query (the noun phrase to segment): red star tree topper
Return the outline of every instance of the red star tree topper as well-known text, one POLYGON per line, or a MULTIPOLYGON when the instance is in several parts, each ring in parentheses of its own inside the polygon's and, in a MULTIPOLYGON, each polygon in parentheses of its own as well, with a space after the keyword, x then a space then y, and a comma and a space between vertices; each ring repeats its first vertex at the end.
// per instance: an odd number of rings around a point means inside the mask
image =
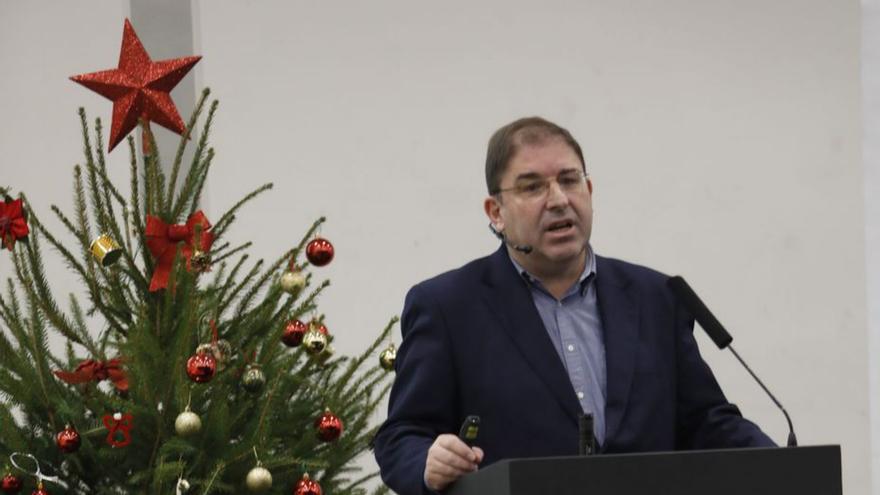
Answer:
POLYGON ((199 60, 201 56, 192 56, 153 62, 146 51, 128 19, 125 19, 124 30, 118 68, 74 76, 70 78, 113 101, 113 113, 109 148, 110 152, 142 119, 148 124, 152 121, 179 134, 183 134, 185 126, 169 94, 170 92, 199 60))

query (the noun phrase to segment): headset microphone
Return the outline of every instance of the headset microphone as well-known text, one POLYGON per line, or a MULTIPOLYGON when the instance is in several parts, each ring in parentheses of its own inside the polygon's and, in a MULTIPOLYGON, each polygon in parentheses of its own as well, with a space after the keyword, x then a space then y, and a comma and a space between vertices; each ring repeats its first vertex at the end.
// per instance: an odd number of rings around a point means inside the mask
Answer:
POLYGON ((513 249, 523 253, 527 255, 531 253, 533 249, 532 246, 526 245, 521 245, 515 244, 509 241, 505 236, 502 231, 497 230, 493 224, 489 223, 489 228, 496 237, 501 240, 507 245, 513 249))
POLYGON ((529 254, 531 253, 533 248, 531 246, 525 245, 524 246, 508 244, 514 249, 523 253, 524 254, 529 254))

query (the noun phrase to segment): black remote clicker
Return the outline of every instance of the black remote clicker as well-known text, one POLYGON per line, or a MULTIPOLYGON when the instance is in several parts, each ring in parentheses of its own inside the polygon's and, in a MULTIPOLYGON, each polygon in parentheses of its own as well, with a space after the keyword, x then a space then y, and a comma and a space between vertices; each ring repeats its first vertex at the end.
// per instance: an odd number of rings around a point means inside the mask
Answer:
POLYGON ((480 421, 480 417, 476 415, 468 415, 462 424, 459 433, 459 438, 469 446, 473 446, 478 436, 480 421))

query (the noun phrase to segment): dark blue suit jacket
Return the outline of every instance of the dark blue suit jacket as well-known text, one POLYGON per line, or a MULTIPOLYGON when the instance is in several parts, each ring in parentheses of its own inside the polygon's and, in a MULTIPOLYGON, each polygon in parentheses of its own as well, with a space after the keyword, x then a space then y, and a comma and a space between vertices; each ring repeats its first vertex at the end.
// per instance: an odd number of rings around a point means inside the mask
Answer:
MULTIPOLYGON (((396 379, 391 392, 388 417, 374 439, 375 454, 384 482, 401 495, 424 494, 423 474, 428 448, 440 433, 456 433, 467 414, 481 416, 478 445, 485 451, 484 466, 505 458, 577 455, 580 404, 533 302, 529 289, 511 263, 504 245, 496 253, 416 285, 407 295, 402 320, 403 339, 396 362, 396 379)), ((726 400, 711 372, 699 354, 693 333, 693 321, 666 287, 667 277, 648 268, 597 256, 597 294, 605 338, 607 370, 606 441, 600 451, 608 453, 775 445, 771 440, 726 400)))

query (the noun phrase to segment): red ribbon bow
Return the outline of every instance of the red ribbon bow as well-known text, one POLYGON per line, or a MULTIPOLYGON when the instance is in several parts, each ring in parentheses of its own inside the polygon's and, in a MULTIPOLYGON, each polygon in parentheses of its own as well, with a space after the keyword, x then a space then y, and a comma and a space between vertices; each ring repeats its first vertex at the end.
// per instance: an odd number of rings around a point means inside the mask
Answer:
POLYGON ((129 413, 122 415, 118 419, 113 415, 104 415, 102 419, 105 426, 109 431, 105 441, 113 447, 123 447, 129 445, 132 441, 130 432, 133 427, 133 416, 129 413), (122 434, 122 439, 118 439, 116 435, 117 431, 122 434))
POLYGON ((94 360, 88 360, 81 362, 73 372, 61 371, 54 371, 54 374, 63 381, 69 384, 80 384, 94 381, 98 382, 109 379, 120 392, 124 392, 128 390, 129 384, 125 373, 121 365, 123 360, 119 359, 113 359, 106 362, 94 360))
POLYGON ((214 234, 209 231, 211 224, 201 210, 191 215, 185 224, 175 224, 169 225, 159 218, 151 215, 147 215, 145 228, 146 242, 151 253, 157 261, 157 265, 154 271, 149 289, 151 291, 156 291, 167 287, 177 248, 178 242, 184 242, 180 252, 185 257, 187 270, 192 271, 190 262, 194 249, 208 253, 214 240, 214 234), (196 245, 195 235, 197 225, 201 231, 198 245, 196 245))
POLYGON ((23 214, 22 200, 19 199, 8 202, 0 201, 0 237, 4 247, 11 251, 12 250, 16 240, 27 236, 29 232, 29 228, 23 214))

